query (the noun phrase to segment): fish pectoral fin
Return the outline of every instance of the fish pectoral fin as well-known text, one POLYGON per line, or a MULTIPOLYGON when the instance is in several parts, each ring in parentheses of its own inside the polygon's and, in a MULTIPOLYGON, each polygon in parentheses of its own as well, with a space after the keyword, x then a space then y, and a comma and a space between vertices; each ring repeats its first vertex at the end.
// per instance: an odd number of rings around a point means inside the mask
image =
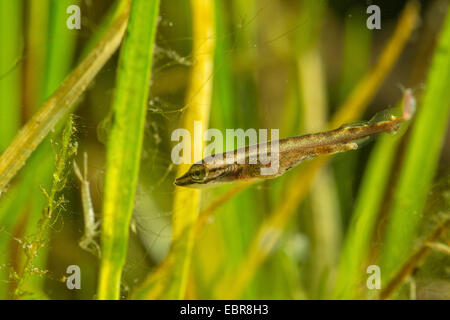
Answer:
POLYGON ((355 142, 350 142, 348 143, 336 144, 332 145, 328 145, 318 146, 314 148, 314 152, 316 156, 332 154, 354 150, 358 149, 358 144, 355 142))

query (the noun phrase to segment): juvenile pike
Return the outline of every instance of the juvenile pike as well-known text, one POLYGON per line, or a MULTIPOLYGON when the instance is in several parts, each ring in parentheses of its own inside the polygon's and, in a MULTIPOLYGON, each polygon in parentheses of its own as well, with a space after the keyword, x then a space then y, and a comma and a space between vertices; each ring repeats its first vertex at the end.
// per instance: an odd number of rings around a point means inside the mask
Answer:
POLYGON ((338 153, 357 149, 359 144, 371 136, 383 132, 394 132, 398 130, 402 122, 410 120, 414 114, 416 102, 409 88, 403 95, 403 111, 401 117, 395 117, 391 110, 385 110, 375 115, 370 121, 359 124, 345 125, 335 130, 282 139, 274 142, 278 143, 278 152, 273 158, 270 153, 272 141, 242 148, 220 154, 207 157, 192 165, 186 174, 176 179, 175 184, 179 186, 192 187, 202 187, 234 182, 240 180, 267 179, 278 177, 305 160, 318 156, 338 153), (277 170, 271 174, 261 174, 262 170, 269 168, 273 164, 269 161, 259 161, 268 158, 277 161, 277 170), (251 159, 258 159, 252 162, 251 159))

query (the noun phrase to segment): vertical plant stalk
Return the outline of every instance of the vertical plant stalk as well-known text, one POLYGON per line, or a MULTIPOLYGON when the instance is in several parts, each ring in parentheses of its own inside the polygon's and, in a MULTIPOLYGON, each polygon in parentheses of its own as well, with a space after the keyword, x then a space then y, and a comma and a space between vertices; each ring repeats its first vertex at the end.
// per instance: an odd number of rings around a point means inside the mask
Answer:
MULTIPOLYGON (((325 275, 327 280, 334 271, 341 240, 341 226, 335 184, 329 168, 324 167, 317 174, 312 183, 308 196, 310 207, 306 214, 308 234, 311 242, 311 253, 307 270, 314 270, 306 283, 311 296, 319 298, 324 290, 328 291, 330 281, 323 281, 325 275)), ((302 112, 301 123, 295 126, 303 128, 306 132, 319 132, 327 126, 328 112, 326 82, 326 77, 320 50, 319 41, 323 27, 322 23, 327 7, 325 2, 310 0, 302 2, 300 18, 309 32, 300 32, 297 37, 296 45, 298 49, 297 64, 297 73, 298 91, 302 112)))
POLYGON ((350 9, 351 19, 345 19, 344 39, 342 56, 341 73, 338 88, 338 98, 340 102, 348 95, 354 86, 367 70, 370 64, 370 60, 372 51, 372 45, 371 41, 374 34, 373 31, 367 28, 361 27, 365 25, 367 17, 366 11, 361 10, 361 6, 355 5, 355 8, 350 9))
POLYGON ((66 23, 67 15, 66 10, 69 5, 80 5, 80 0, 50 0, 50 15, 48 25, 47 56, 44 77, 44 81, 42 94, 39 98, 39 104, 53 94, 67 75, 73 63, 73 58, 75 54, 76 41, 78 30, 71 30, 67 28, 66 23))
MULTIPOLYGON (((0 0, 0 88, 0 97, 1 101, 0 110, 0 154, 7 148, 20 128, 21 108, 21 70, 23 66, 23 44, 21 40, 23 19, 21 15, 23 4, 23 0, 14 1, 0 0)), ((0 250, 3 254, 0 257, 0 265, 7 265, 9 257, 13 254, 7 249, 7 245, 13 241, 8 241, 8 236, 4 233, 0 235, 0 250)), ((9 225, 2 220, 3 215, 2 212, 7 212, 5 208, 10 204, 3 202, 0 208, 0 224, 4 227, 9 225)), ((0 285, 0 299, 4 299, 8 297, 8 285, 0 285)), ((3 279, 7 278, 8 272, 7 268, 0 268, 0 277, 3 279)), ((16 206, 12 206, 11 211, 15 210, 16 206)), ((17 241, 13 246, 18 247, 17 241)), ((7 230, 16 231, 12 229, 7 230)))
POLYGON ((128 12, 131 4, 132 0, 116 0, 111 6, 102 19, 101 23, 96 27, 96 31, 89 40, 86 44, 81 53, 80 60, 85 58, 85 57, 94 47, 102 38, 108 29, 121 14, 125 12, 128 12))
POLYGON ((21 96, 20 83, 22 52, 21 31, 22 17, 21 19, 22 0, 13 1, 5 0, 0 0, 0 44, 1 48, 0 53, 0 96, 1 100, 0 113, 0 153, 4 151, 17 133, 20 125, 21 96))
MULTIPOLYGON (((350 225, 345 234, 345 238, 340 257, 333 295, 334 298, 344 299, 354 297, 357 290, 356 285, 360 279, 360 275, 366 275, 365 270, 362 274, 363 262, 367 255, 367 250, 369 246, 379 207, 383 197, 389 174, 394 157, 398 140, 390 135, 383 135, 375 145, 365 170, 363 179, 354 206, 352 200, 355 195, 351 190, 349 181, 355 180, 356 173, 354 169, 357 154, 349 154, 335 163, 336 179, 341 196, 342 212, 352 212, 350 225)), ((350 89, 363 74, 367 70, 370 58, 372 32, 366 28, 361 28, 367 18, 366 14, 357 8, 352 11, 353 19, 347 19, 345 30, 344 53, 342 68, 342 74, 339 87, 339 95, 340 99, 347 95, 350 89)))
MULTIPOLYGON (((282 205, 275 211, 268 218, 260 227, 253 239, 247 251, 247 255, 238 268, 239 273, 228 275, 218 284, 216 296, 223 298, 231 299, 239 297, 253 277, 257 269, 266 259, 280 238, 289 220, 295 213, 298 206, 305 197, 313 179, 321 168, 328 163, 330 157, 322 157, 305 164, 292 179, 286 189, 286 193, 282 205), (232 288, 228 287, 231 280, 234 284, 232 288)), ((417 21, 419 9, 417 2, 413 1, 408 3, 403 11, 393 35, 384 49, 374 68, 362 79, 336 113, 329 124, 329 128, 335 128, 345 123, 349 123, 354 120, 361 114, 384 80, 398 58, 417 21)))
POLYGON ((405 153, 404 162, 401 167, 399 177, 393 198, 392 209, 390 213, 383 246, 381 260, 381 269, 383 277, 383 282, 388 281, 409 256, 414 245, 414 240, 417 235, 417 228, 422 219, 422 213, 428 193, 430 187, 435 174, 450 115, 450 104, 448 98, 448 88, 450 81, 450 11, 449 9, 440 35, 440 39, 435 51, 426 83, 426 87, 421 105, 418 110, 415 122, 405 153))
POLYGON ((42 106, 30 120, 25 125, 10 145, 0 157, 0 195, 5 192, 10 181, 23 166, 31 154, 48 134, 63 117, 68 114, 73 104, 81 95, 98 72, 109 59, 118 47, 122 39, 126 26, 128 18, 128 12, 124 12, 114 23, 99 43, 94 48, 90 53, 64 81, 55 92, 42 106))
MULTIPOLYGON (((311 258, 311 267, 315 274, 311 276, 311 286, 313 295, 318 294, 319 285, 326 274, 328 279, 333 278, 335 274, 335 269, 341 242, 341 225, 339 208, 334 180, 329 169, 325 167, 318 174, 311 186, 310 195, 310 199, 312 206, 308 219, 311 223, 310 233, 312 245, 311 258)), ((298 71, 301 86, 300 89, 302 93, 304 109, 304 127, 307 132, 318 132, 326 126, 327 110, 325 76, 319 50, 317 45, 313 45, 300 55, 298 59, 298 71)), ((328 293, 331 281, 327 281, 324 294, 328 293)))
POLYGON ((131 7, 130 18, 127 34, 121 52, 115 95, 113 103, 113 121, 107 149, 107 156, 103 210, 101 246, 102 254, 98 292, 98 299, 119 299, 121 276, 126 257, 128 241, 129 227, 135 196, 145 123, 154 45, 159 9, 159 0, 133 0, 131 7))
POLYGON ((24 108, 22 118, 25 122, 31 117, 35 110, 39 105, 39 96, 43 89, 44 72, 46 52, 47 50, 45 45, 43 45, 47 40, 47 36, 49 13, 49 1, 45 0, 39 0, 35 1, 31 1, 28 15, 29 19, 27 31, 27 50, 31 53, 27 55, 25 65, 25 83, 24 108))
POLYGON ((53 217, 63 208, 64 196, 57 197, 66 184, 67 174, 67 164, 70 163, 72 156, 76 153, 76 149, 77 144, 72 141, 73 125, 72 118, 69 119, 62 135, 61 148, 56 157, 55 166, 55 171, 53 174, 53 181, 49 193, 42 186, 42 190, 47 201, 47 205, 44 209, 40 220, 39 220, 37 233, 33 236, 32 241, 24 243, 23 247, 26 254, 26 258, 20 273, 14 276, 18 279, 17 285, 14 291, 14 298, 18 299, 25 293, 23 289, 25 282, 29 275, 34 274, 45 274, 46 270, 40 270, 35 266, 34 262, 38 255, 38 251, 45 247, 48 231, 53 217))
MULTIPOLYGON (((172 220, 173 224, 172 244, 168 256, 155 273, 150 275, 143 285, 136 293, 136 299, 155 299, 159 298, 174 299, 182 299, 185 294, 196 229, 195 225, 199 215, 200 193, 199 189, 176 188, 174 201, 173 216, 172 220)), ((194 147, 203 149, 203 133, 194 137, 194 121, 201 121, 203 132, 208 128, 212 90, 213 60, 215 44, 214 11, 214 0, 191 0, 193 19, 193 63, 190 86, 186 98, 187 109, 183 119, 183 127, 191 133, 191 141, 185 141, 185 148, 191 147, 191 155, 194 155, 194 147)), ((176 172, 181 175, 189 168, 190 164, 181 164, 176 172)), ((202 156, 200 154, 194 156, 194 161, 201 160, 202 156)))

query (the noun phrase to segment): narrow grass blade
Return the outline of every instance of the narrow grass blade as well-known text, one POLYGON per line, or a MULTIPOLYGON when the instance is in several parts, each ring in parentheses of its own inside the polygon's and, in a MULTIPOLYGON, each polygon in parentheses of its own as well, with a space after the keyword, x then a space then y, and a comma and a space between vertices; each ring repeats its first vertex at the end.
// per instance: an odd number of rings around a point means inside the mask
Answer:
MULTIPOLYGON (((341 230, 340 215, 334 181, 329 168, 323 168, 318 174, 311 186, 308 202, 311 204, 306 212, 306 231, 311 244, 310 257, 307 270, 313 270, 313 274, 306 280, 306 284, 312 296, 318 296, 319 285, 328 291, 329 281, 323 287, 323 276, 334 272, 341 241, 341 230)), ((328 102, 325 69, 318 41, 322 31, 322 22, 327 8, 324 2, 311 0, 302 2, 300 21, 305 28, 312 31, 306 34, 301 33, 297 36, 298 40, 297 46, 300 50, 297 57, 297 67, 298 89, 303 112, 302 123, 296 126, 304 129, 304 133, 321 131, 326 127, 328 115, 328 102)))
POLYGON ((411 253, 417 234, 417 228, 422 220, 422 213, 425 203, 438 163, 440 152, 449 120, 450 110, 450 104, 448 100, 448 85, 450 81, 450 9, 446 18, 427 78, 425 91, 416 118, 406 150, 395 192, 384 242, 382 249, 381 264, 383 283, 386 283, 404 262, 411 253))
POLYGON ((128 12, 132 0, 116 0, 111 6, 111 7, 108 11, 104 16, 100 24, 96 29, 95 34, 91 37, 86 45, 83 49, 81 56, 83 59, 87 55, 102 38, 108 29, 119 16, 124 12, 128 12))
POLYGON ((31 154, 54 127, 60 119, 69 113, 73 104, 85 90, 90 82, 115 51, 121 42, 125 29, 127 23, 128 13, 123 13, 116 21, 98 44, 80 64, 65 80, 52 96, 46 101, 38 111, 27 123, 21 130, 14 140, 0 157, 0 195, 5 192, 10 181, 23 166, 31 154))
MULTIPOLYGON (((195 224, 198 218, 200 201, 200 189, 176 188, 175 193, 172 223, 173 224, 172 245, 169 253, 165 260, 155 273, 149 275, 142 287, 136 291, 135 298, 142 299, 155 299, 159 298, 172 299, 182 299, 185 294, 195 234, 195 224)), ((194 62, 191 74, 191 81, 186 100, 188 106, 183 121, 183 127, 191 133, 191 140, 187 142, 192 150, 191 154, 194 155, 194 147, 203 146, 203 133, 194 137, 194 121, 201 121, 203 131, 208 128, 212 90, 213 58, 215 44, 214 11, 214 2, 209 0, 191 0, 193 19, 193 58, 194 62)), ((182 174, 189 168, 189 164, 183 164, 178 167, 178 173, 182 174)), ((195 155, 194 161, 201 159, 201 155, 195 155)))
POLYGON ((149 90, 148 86, 150 78, 154 45, 159 9, 159 0, 136 0, 132 2, 128 32, 121 51, 120 64, 113 107, 114 119, 107 147, 107 160, 105 178, 105 187, 102 220, 102 253, 98 294, 98 299, 119 299, 120 289, 120 282, 127 251, 129 225, 132 213, 138 176, 149 90))
POLYGON ((351 91, 354 86, 366 72, 369 66, 372 46, 371 42, 373 31, 362 27, 366 22, 367 16, 365 12, 361 10, 360 4, 356 4, 355 8, 352 8, 349 13, 350 19, 345 20, 344 46, 343 51, 343 55, 337 95, 339 101, 342 101, 351 91))
POLYGON ((79 30, 69 30, 66 26, 67 15, 66 10, 70 5, 79 5, 79 1, 69 0, 50 0, 50 18, 48 28, 49 34, 47 52, 47 62, 44 83, 43 95, 39 101, 44 101, 53 94, 54 91, 60 86, 61 82, 67 75, 67 70, 70 70, 75 52, 76 41, 75 41, 78 31, 79 30))
MULTIPOLYGON (((23 59, 23 44, 18 40, 21 36, 22 16, 22 0, 17 1, 0 0, 0 87, 0 96, 1 100, 0 111, 0 153, 4 151, 11 142, 18 131, 20 127, 21 117, 21 92, 20 88, 22 63, 23 59)), ((3 254, 0 257, 0 265, 6 265, 8 257, 6 247, 10 242, 8 236, 3 233, 0 236, 0 250, 3 254)), ((0 286, 0 298, 6 300, 9 287, 5 284, 0 286)), ((11 199, 10 203, 3 203, 3 208, 0 206, 0 222, 2 222, 2 212, 5 207, 15 208, 14 205, 15 199, 11 199)), ((0 268, 0 275, 2 279, 6 279, 9 271, 5 268, 0 268)))
MULTIPOLYGON (((341 74, 338 81, 339 85, 337 86, 336 91, 331 93, 340 103, 346 98, 353 88, 370 68, 370 60, 372 52, 372 38, 375 33, 371 30, 360 27, 366 23, 367 15, 360 2, 348 12, 352 19, 345 19, 345 25, 342 63, 340 68, 341 74)), ((343 225, 346 225, 353 210, 354 200, 357 197, 355 188, 359 180, 357 171, 355 169, 362 153, 345 153, 340 156, 335 158, 332 164, 336 183, 342 217, 343 225)))
POLYGON ((21 16, 22 4, 21 0, 14 1, 4 0, 0 0, 0 39, 0 96, 1 100, 0 113, 0 152, 3 152, 17 133, 20 125, 21 115, 20 116, 21 96, 20 80, 21 75, 23 42, 17 40, 21 38, 21 28, 22 20, 21 16))
POLYGON ((215 24, 216 34, 221 36, 216 39, 216 43, 214 55, 214 71, 215 75, 213 81, 213 88, 211 108, 211 126, 218 129, 223 130, 230 128, 234 125, 234 120, 236 104, 232 92, 233 92, 232 61, 230 52, 231 48, 231 40, 226 19, 226 9, 222 0, 214 0, 215 8, 215 24))
MULTIPOLYGON (((326 273, 328 280, 334 276, 341 243, 341 221, 336 189, 336 185, 329 169, 325 167, 318 174, 311 186, 309 200, 312 206, 307 212, 308 229, 307 233, 311 241, 311 247, 310 270, 315 274, 308 278, 308 285, 312 296, 317 297, 320 282, 326 273)), ((327 107, 324 68, 317 46, 313 46, 300 55, 298 62, 300 88, 304 109, 304 127, 307 132, 319 132, 326 126, 327 116, 327 107)), ((322 288, 328 293, 332 281, 327 281, 322 288)))
POLYGON ((43 95, 44 84, 47 49, 48 34, 49 6, 50 4, 48 0, 39 0, 35 1, 29 1, 28 25, 27 32, 26 45, 27 51, 25 63, 24 96, 24 108, 22 118, 26 121, 31 118, 36 109, 42 101, 39 100, 43 95))
MULTIPOLYGON (((326 10, 325 3, 320 1, 303 1, 301 8, 300 22, 303 28, 310 30, 306 35, 302 32, 296 37, 298 50, 297 57, 297 64, 298 92, 302 113, 301 122, 295 126, 304 130, 300 133, 319 132, 326 127, 328 108, 328 100, 325 80, 324 67, 318 42, 322 31, 322 23, 326 10)), ((310 205, 305 212, 306 232, 311 245, 310 253, 306 270, 314 270, 311 276, 305 279, 305 284, 309 291, 311 296, 317 296, 317 292, 322 283, 323 275, 331 270, 335 264, 340 241, 340 221, 336 195, 333 181, 328 168, 323 168, 312 183, 308 198, 310 205)))

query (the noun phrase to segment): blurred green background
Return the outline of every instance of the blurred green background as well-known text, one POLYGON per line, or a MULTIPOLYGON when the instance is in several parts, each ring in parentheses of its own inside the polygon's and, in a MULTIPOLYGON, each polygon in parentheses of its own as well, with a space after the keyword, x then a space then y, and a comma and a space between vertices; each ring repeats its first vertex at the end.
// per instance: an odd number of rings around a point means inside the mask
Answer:
MULTIPOLYGON (((378 111, 397 105, 403 96, 399 86, 413 88, 418 102, 418 116, 401 135, 383 135, 359 150, 337 155, 315 174, 311 183, 306 182, 310 164, 296 168, 279 178, 251 185, 232 197, 227 197, 208 219, 195 240, 185 297, 195 299, 235 298, 252 299, 375 299, 416 251, 421 250, 432 232, 447 219, 450 212, 450 137, 448 128, 450 72, 449 43, 441 34, 450 35, 449 2, 444 0, 421 1, 419 17, 399 56, 374 86, 360 84, 376 73, 378 62, 394 32, 407 1, 227 0, 212 0, 214 4, 215 32, 214 71, 206 81, 213 81, 210 127, 222 130, 229 128, 278 128, 281 138, 324 130, 354 95, 368 96, 358 103, 361 113, 357 118, 368 120, 378 111), (280 233, 275 244, 266 251, 264 242, 260 244, 261 256, 254 252, 258 230, 286 207, 289 214, 280 214, 283 226, 276 224, 271 232, 280 233), (380 264, 383 281, 381 290, 368 290, 366 267, 380 264), (366 9, 372 3, 381 7, 381 30, 368 30, 366 9), (308 190, 304 197, 295 193, 302 188, 308 190)), ((170 247, 176 165, 171 162, 171 132, 179 126, 184 113, 191 68, 197 61, 192 55, 192 23, 191 2, 184 0, 161 0, 140 174, 131 229, 128 252, 121 287, 121 298, 128 298, 160 266, 170 247)), ((46 236, 47 241, 33 261, 36 271, 24 281, 24 291, 19 297, 14 294, 25 258, 24 244, 36 234, 46 201, 39 186, 50 190, 56 155, 60 149, 61 134, 57 129, 40 145, 0 199, 0 299, 92 299, 96 297, 99 259, 77 246, 84 229, 79 183, 68 164, 66 185, 59 192, 67 200, 53 217, 46 236), (82 273, 82 290, 68 290, 62 279, 68 265, 79 265, 82 273)), ((62 0, 0 0, 0 154, 9 145, 20 128, 53 92, 92 46, 116 9, 114 1, 62 0), (68 30, 66 9, 71 3, 81 7, 81 30, 68 30)), ((74 117, 75 139, 78 144, 77 160, 80 165, 83 152, 89 155, 89 176, 94 207, 100 218, 102 206, 108 115, 113 99, 119 54, 115 54, 97 76, 79 103, 74 117)), ((431 240, 442 249, 432 249, 408 271, 389 298, 450 299, 450 256, 444 252, 450 242, 449 231, 444 226, 442 235, 431 240)), ((236 186, 229 185, 202 190, 200 214, 236 186)))

